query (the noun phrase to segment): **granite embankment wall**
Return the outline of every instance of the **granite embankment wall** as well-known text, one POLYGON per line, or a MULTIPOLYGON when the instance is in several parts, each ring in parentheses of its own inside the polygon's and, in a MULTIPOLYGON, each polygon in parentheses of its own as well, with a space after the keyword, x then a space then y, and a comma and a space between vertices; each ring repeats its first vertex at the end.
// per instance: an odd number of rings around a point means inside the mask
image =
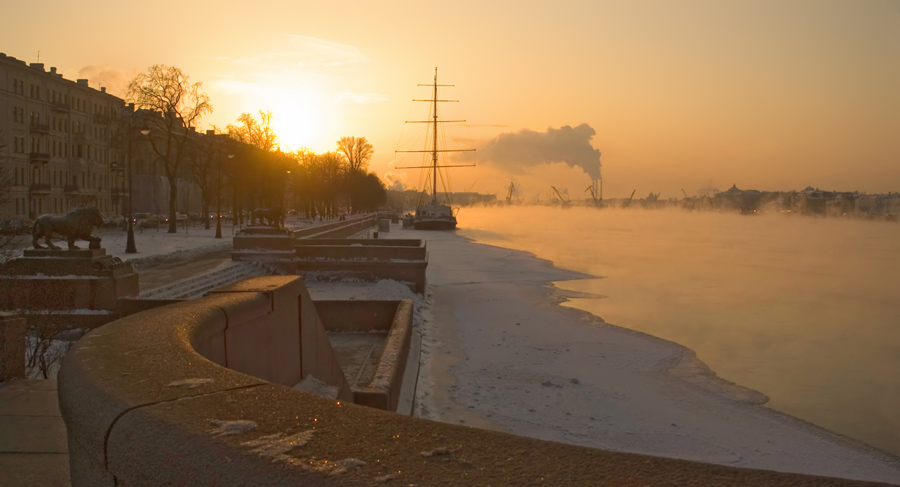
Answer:
POLYGON ((295 238, 346 238, 376 225, 377 219, 377 215, 372 214, 360 217, 349 217, 345 220, 294 230, 292 233, 295 238))
POLYGON ((389 411, 397 411, 399 403, 403 377, 409 356, 413 322, 413 301, 407 299, 398 301, 340 301, 324 300, 315 302, 317 310, 326 330, 330 332, 354 333, 380 331, 388 332, 385 342, 376 365, 373 380, 362 389, 354 390, 354 403, 389 411))
POLYGON ((296 240, 295 249, 296 256, 295 269, 304 272, 326 272, 339 277, 352 277, 368 280, 391 279, 407 283, 413 292, 424 294, 427 282, 427 251, 425 241, 418 239, 354 239, 311 238, 296 240))
POLYGON ((781 486, 866 485, 849 481, 735 468, 631 454, 602 451, 419 419, 352 404, 345 399, 350 390, 337 364, 327 361, 329 343, 301 280, 295 276, 268 276, 246 279, 198 300, 181 302, 130 315, 91 332, 67 355, 59 377, 60 407, 67 426, 73 486, 246 485, 262 486, 291 485, 342 486, 417 485, 429 486, 501 485, 682 485, 705 486, 736 485, 781 486), (308 373, 339 388, 341 396, 335 400, 288 388, 308 373))

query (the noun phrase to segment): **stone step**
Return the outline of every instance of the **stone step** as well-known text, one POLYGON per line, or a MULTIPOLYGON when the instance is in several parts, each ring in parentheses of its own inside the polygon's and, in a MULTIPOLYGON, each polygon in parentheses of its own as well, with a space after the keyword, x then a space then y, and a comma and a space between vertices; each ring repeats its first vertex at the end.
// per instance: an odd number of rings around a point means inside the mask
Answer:
POLYGON ((152 299, 185 299, 198 296, 223 285, 230 283, 245 277, 267 274, 268 272, 264 267, 248 262, 241 262, 216 271, 200 275, 142 293, 139 298, 152 299))

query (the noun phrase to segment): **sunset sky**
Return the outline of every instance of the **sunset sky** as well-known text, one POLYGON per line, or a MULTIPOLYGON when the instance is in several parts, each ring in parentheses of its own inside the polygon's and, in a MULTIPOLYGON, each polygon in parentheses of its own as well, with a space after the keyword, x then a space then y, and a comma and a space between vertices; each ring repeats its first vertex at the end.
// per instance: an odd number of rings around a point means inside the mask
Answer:
MULTIPOLYGON (((469 121, 456 134, 460 147, 486 148, 498 136, 525 130, 537 140, 550 129, 587 124, 595 133, 589 144, 602 152, 604 197, 661 192, 663 198, 692 194, 702 187, 785 190, 814 186, 826 189, 884 192, 900 190, 900 1, 593 1, 315 2, 260 0, 254 2, 170 1, 146 2, 45 0, 4 4, 0 51, 20 59, 56 67, 67 79, 85 78, 121 97, 128 79, 153 64, 175 65, 203 84, 216 110, 202 122, 224 127, 242 112, 272 111, 282 149, 307 147, 320 152, 334 149, 336 139, 346 135, 365 136, 376 146, 372 169, 382 175, 389 170, 402 134, 407 141, 412 128, 402 122, 427 116, 427 108, 410 100, 429 96, 416 84, 430 82, 437 66, 440 82, 456 85, 441 96, 461 101, 446 107, 446 116, 469 121)), ((513 177, 527 195, 546 194, 551 184, 580 197, 592 178, 573 162, 514 161, 497 155, 496 149, 478 151, 477 167, 453 170, 453 190, 504 194, 513 177)), ((416 186, 420 174, 407 170, 407 183, 416 186)), ((571 131, 587 141, 589 130, 571 131)))

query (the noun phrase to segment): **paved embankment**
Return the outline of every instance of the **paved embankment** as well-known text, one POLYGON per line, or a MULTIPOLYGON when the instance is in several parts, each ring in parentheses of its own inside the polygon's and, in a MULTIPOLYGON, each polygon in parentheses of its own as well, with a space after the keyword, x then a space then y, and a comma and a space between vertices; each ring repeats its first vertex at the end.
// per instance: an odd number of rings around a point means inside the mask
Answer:
POLYGON ((20 379, 0 384, 0 484, 7 486, 26 487, 52 487, 69 485, 69 468, 66 429, 59 410, 56 386, 56 380, 33 380, 20 379))

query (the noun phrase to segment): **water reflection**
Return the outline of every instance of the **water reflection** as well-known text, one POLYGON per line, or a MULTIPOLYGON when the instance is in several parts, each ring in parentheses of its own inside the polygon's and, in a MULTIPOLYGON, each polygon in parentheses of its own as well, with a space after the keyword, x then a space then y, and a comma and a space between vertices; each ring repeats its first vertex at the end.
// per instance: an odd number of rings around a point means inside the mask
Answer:
POLYGON ((689 213, 678 210, 621 210, 574 208, 564 211, 543 207, 465 209, 460 216, 460 233, 481 242, 529 251, 562 267, 605 277, 557 283, 563 292, 603 295, 606 299, 583 299, 571 293, 567 305, 596 314, 611 323, 645 332, 688 346, 720 376, 769 395, 769 406, 900 455, 900 341, 900 295, 894 286, 900 271, 900 224, 894 223, 773 216, 750 217, 715 213, 689 213))

